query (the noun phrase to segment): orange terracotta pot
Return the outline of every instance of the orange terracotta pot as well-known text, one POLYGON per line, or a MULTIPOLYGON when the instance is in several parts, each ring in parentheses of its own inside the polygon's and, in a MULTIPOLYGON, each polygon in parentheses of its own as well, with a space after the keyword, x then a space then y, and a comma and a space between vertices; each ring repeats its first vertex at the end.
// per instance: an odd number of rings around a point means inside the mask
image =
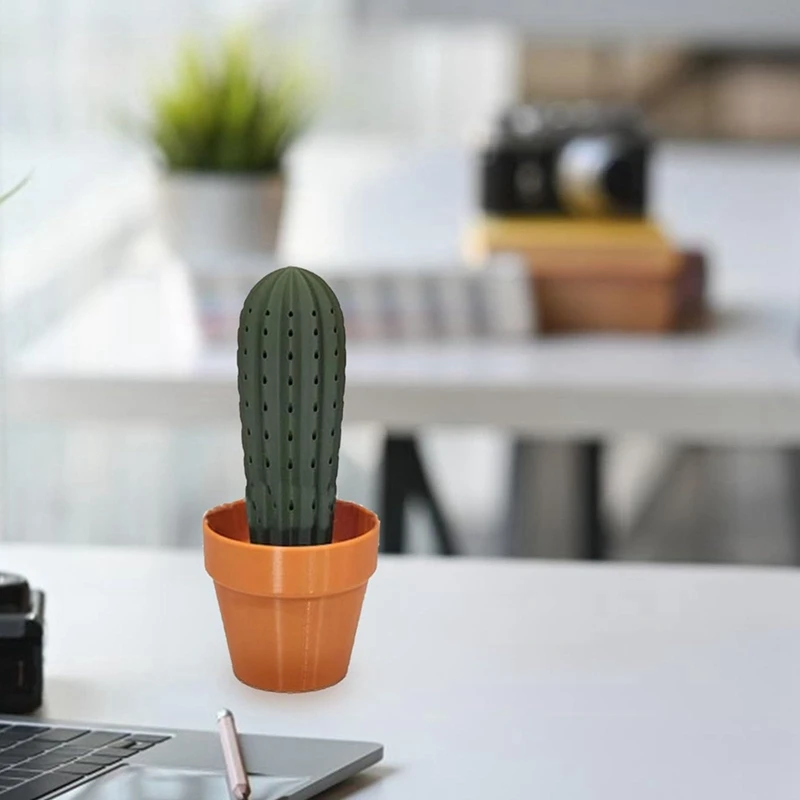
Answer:
POLYGON ((205 566, 214 583, 234 673, 240 681, 256 688, 279 692, 305 692, 324 688, 340 682, 347 673, 367 583, 377 566, 379 520, 374 513, 354 503, 337 500, 334 517, 333 543, 327 545, 280 547, 250 543, 244 500, 208 510, 203 519, 205 566))

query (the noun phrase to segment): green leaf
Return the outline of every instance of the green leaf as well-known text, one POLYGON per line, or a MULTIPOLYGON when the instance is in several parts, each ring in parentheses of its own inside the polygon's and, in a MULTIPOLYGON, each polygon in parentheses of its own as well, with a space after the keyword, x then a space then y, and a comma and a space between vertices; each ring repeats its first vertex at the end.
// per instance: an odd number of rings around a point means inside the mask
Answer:
POLYGON ((168 169, 246 172, 270 172, 279 169, 285 151, 302 129, 309 115, 310 99, 310 82, 297 63, 273 53, 268 57, 256 47, 253 36, 245 29, 230 30, 215 47, 207 51, 197 39, 186 38, 178 49, 174 80, 151 94, 152 119, 146 131, 168 169))

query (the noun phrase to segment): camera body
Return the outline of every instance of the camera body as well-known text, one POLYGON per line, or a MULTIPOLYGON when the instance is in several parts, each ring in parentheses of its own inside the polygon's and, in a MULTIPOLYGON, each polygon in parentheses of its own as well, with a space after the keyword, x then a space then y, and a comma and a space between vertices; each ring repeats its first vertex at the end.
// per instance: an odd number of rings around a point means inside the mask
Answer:
POLYGON ((41 706, 43 691, 43 660, 45 595, 42 591, 31 589, 25 579, 20 576, 7 573, 0 573, 0 712, 18 714, 33 712, 41 706))
POLYGON ((647 176, 652 140, 639 113, 626 107, 610 107, 587 103, 545 106, 521 105, 512 108, 502 116, 489 144, 480 154, 481 207, 487 214, 504 216, 533 215, 569 217, 645 217, 647 202, 647 176))

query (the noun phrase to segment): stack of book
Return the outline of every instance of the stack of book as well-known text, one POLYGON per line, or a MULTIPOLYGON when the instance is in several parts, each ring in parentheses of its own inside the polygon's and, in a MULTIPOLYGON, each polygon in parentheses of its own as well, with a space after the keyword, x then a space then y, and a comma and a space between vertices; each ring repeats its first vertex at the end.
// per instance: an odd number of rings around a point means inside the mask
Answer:
MULTIPOLYGON (((535 330, 534 304, 530 295, 532 289, 526 265, 520 258, 494 259, 491 269, 471 270, 463 263, 430 267, 394 268, 376 265, 374 270, 315 266, 314 270, 324 277, 339 298, 345 318, 348 342, 483 339, 508 340, 529 338, 535 330)), ((234 269, 192 269, 191 275, 196 307, 202 329, 209 340, 222 343, 236 340, 239 313, 247 293, 258 279, 277 265, 264 262, 234 269)))
POLYGON ((488 216, 475 223, 468 244, 469 257, 482 262, 501 253, 523 254, 529 266, 540 329, 543 333, 582 331, 636 332, 667 332, 697 327, 705 316, 706 265, 703 253, 679 249, 655 223, 644 219, 501 218, 488 216))

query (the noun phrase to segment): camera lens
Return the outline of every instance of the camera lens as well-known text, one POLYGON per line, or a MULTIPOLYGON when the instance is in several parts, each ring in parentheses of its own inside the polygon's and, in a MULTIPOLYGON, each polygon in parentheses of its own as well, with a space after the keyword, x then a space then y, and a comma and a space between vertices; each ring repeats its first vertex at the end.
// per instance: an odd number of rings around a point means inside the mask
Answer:
POLYGON ((631 195, 637 171, 636 164, 638 157, 636 150, 629 148, 623 138, 616 136, 597 136, 593 137, 578 137, 567 142, 561 150, 556 163, 555 176, 556 190, 562 206, 572 214, 582 216, 601 216, 627 210, 628 199, 631 195))

